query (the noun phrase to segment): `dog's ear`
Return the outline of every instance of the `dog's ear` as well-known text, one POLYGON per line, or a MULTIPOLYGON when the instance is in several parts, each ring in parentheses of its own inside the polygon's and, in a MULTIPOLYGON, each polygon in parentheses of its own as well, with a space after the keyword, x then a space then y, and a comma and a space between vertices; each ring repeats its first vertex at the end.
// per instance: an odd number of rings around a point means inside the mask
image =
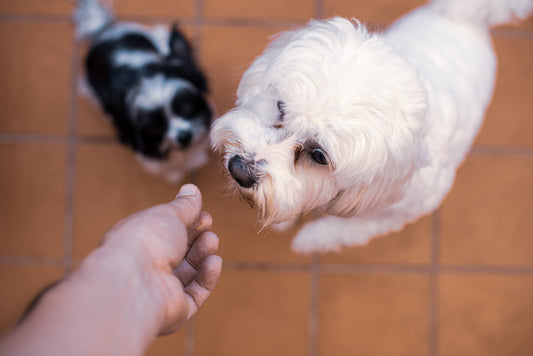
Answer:
POLYGON ((193 57, 193 49, 189 42, 180 31, 176 22, 174 22, 170 31, 169 44, 170 52, 169 59, 178 59, 183 62, 179 66, 170 65, 170 71, 183 77, 189 80, 202 92, 207 92, 208 89, 207 84, 207 80, 201 70, 197 65, 193 57))
POLYGON ((177 58, 188 61, 192 61, 192 47, 182 33, 179 31, 178 24, 174 22, 171 29, 170 33, 169 42, 170 55, 177 58))

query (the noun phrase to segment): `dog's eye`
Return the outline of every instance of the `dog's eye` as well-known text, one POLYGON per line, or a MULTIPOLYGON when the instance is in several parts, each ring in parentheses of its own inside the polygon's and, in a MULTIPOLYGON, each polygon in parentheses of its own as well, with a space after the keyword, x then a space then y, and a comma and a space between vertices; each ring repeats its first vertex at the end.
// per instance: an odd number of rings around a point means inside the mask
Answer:
POLYGON ((277 101, 278 115, 278 119, 282 121, 285 115, 285 111, 286 105, 283 101, 277 101))
POLYGON ((190 101, 185 101, 180 105, 179 112, 180 116, 185 117, 190 117, 194 115, 196 109, 194 103, 190 101))
POLYGON ((202 98, 198 96, 195 96, 188 92, 177 92, 170 103, 170 107, 173 113, 183 118, 190 119, 195 117, 201 109, 202 105, 202 98))
POLYGON ((184 100, 182 101, 174 101, 172 104, 172 111, 181 117, 186 118, 191 118, 196 114, 198 107, 196 102, 192 100, 184 100))
POLYGON ((313 149, 311 152, 311 156, 316 163, 323 165, 328 165, 328 162, 325 154, 323 150, 316 148, 318 149, 313 149))

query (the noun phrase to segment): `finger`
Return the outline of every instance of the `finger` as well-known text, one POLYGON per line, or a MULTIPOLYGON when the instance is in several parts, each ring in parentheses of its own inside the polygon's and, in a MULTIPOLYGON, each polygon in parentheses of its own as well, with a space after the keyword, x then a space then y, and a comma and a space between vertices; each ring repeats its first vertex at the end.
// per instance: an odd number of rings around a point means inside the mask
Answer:
POLYGON ((211 294, 215 287, 219 279, 222 268, 222 258, 216 255, 211 255, 204 260, 195 278, 185 289, 185 293, 189 307, 189 311, 188 320, 199 311, 198 310, 211 294))
POLYGON ((204 260, 211 255, 213 255, 217 251, 219 244, 219 240, 218 236, 211 232, 206 232, 201 234, 191 248, 185 257, 174 271, 174 273, 180 280, 184 286, 187 286, 196 276, 204 260))
POLYGON ((181 187, 176 197, 172 202, 168 203, 175 211, 179 218, 187 228, 194 224, 199 218, 201 214, 202 199, 201 194, 199 190, 195 185, 191 184, 187 184, 181 187))
POLYGON ((200 215, 196 221, 192 225, 188 227, 188 246, 191 247, 199 236, 203 233, 209 230, 212 226, 213 221, 211 215, 203 210, 200 215))

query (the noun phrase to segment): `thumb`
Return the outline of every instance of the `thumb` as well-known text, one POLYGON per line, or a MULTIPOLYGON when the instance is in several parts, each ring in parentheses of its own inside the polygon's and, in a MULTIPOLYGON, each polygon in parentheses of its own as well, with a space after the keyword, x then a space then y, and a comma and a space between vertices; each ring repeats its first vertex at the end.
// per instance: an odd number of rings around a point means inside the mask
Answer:
POLYGON ((179 218, 183 223, 187 227, 193 224, 199 218, 201 211, 202 203, 202 199, 201 194, 199 190, 195 185, 191 184, 186 184, 181 187, 175 199, 168 204, 175 209, 176 213, 179 218))

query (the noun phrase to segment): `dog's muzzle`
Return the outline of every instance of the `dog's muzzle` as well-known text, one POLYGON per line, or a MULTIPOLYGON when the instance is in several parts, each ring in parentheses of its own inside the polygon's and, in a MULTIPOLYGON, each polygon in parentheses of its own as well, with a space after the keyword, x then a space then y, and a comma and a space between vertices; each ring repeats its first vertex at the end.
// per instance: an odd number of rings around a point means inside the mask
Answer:
POLYGON ((243 157, 239 155, 235 155, 229 160, 228 165, 228 169, 230 173, 233 178, 241 187, 245 188, 249 188, 253 186, 257 181, 257 176, 254 170, 253 162, 248 161, 243 157))

